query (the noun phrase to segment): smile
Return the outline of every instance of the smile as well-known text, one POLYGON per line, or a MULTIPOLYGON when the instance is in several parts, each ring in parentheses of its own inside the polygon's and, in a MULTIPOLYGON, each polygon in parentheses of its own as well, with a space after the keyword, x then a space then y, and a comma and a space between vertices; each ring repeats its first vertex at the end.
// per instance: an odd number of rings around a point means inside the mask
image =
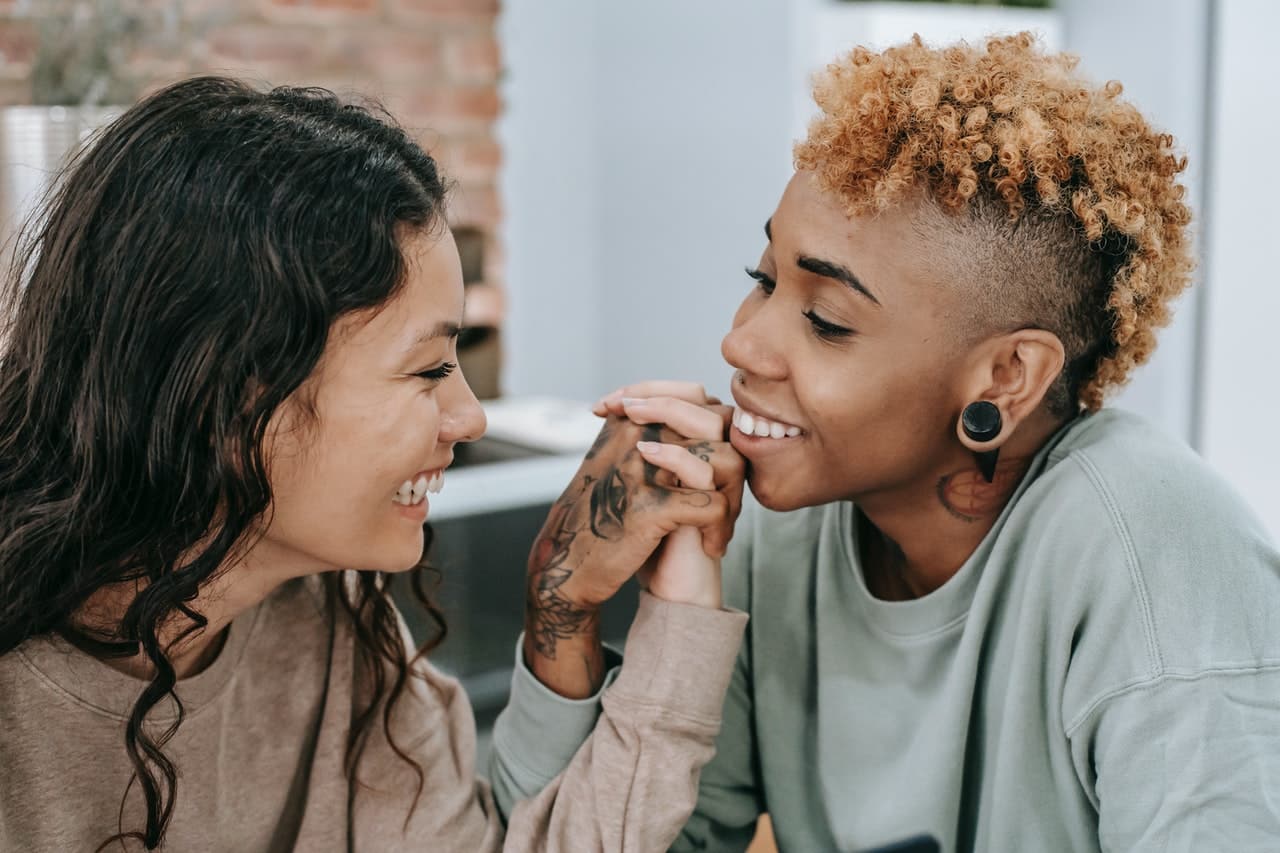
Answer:
POLYGON ((394 503, 404 506, 415 506, 420 504, 424 501, 427 494, 437 494, 442 491, 444 483, 444 468, 421 472, 413 479, 404 481, 396 492, 392 499, 394 503))
POLYGON ((732 421, 734 427, 744 435, 776 439, 792 438, 801 435, 803 431, 800 427, 776 421, 772 421, 761 415, 750 412, 739 406, 734 409, 732 421))

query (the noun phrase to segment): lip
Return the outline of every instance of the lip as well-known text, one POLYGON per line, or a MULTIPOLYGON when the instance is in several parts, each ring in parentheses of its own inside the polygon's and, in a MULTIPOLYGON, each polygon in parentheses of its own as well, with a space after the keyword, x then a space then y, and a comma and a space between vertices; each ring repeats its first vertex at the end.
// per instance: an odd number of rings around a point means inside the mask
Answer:
MULTIPOLYGON (((772 454, 784 451, 805 438, 807 434, 802 426, 800 435, 780 438, 765 437, 745 434, 734 425, 730 430, 730 444, 743 455, 754 461, 772 454)), ((792 421, 774 415, 771 410, 754 403, 733 389, 731 395, 740 408, 774 422, 792 424, 792 421)))
POLYGON ((804 432, 800 435, 778 439, 744 434, 734 426, 730 432, 730 445, 752 461, 756 461, 771 454, 785 451, 804 438, 804 432))
MULTIPOLYGON (((419 524, 425 521, 429 513, 430 495, 425 495, 419 504, 407 506, 397 503, 393 503, 397 511, 404 517, 419 524)), ((431 478, 433 474, 438 472, 443 474, 452 464, 454 460, 452 452, 442 465, 435 467, 421 469, 415 473, 408 479, 415 482, 419 477, 424 476, 431 478)))
MULTIPOLYGON (((735 389, 731 389, 731 395, 738 407, 746 410, 753 415, 758 415, 772 422, 797 426, 801 426, 792 419, 779 416, 773 411, 754 402, 747 398, 735 389)), ((803 437, 806 431, 801 427, 801 436, 795 436, 795 438, 803 437)), ((784 441, 787 439, 769 439, 777 441, 784 441)))
POLYGON ((407 506, 399 504, 393 504, 396 510, 404 517, 412 521, 419 523, 425 522, 429 513, 429 497, 424 497, 419 504, 407 506))

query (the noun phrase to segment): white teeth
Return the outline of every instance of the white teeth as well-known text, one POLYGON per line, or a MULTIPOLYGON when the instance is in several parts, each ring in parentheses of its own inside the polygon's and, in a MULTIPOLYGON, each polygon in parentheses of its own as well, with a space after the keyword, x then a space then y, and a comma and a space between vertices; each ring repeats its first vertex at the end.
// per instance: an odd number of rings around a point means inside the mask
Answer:
POLYGON ((743 434, 776 439, 799 436, 802 432, 801 428, 794 426, 771 421, 757 415, 753 415, 739 408, 735 408, 732 420, 735 427, 743 434))
POLYGON ((437 495, 443 489, 444 481, 444 473, 442 469, 434 472, 421 474, 414 480, 407 480, 402 484, 393 497, 393 502, 399 505, 408 506, 414 506, 422 503, 428 493, 437 495))
POLYGON ((427 492, 429 481, 428 477, 424 474, 419 476, 413 484, 412 501, 415 504, 420 502, 427 492))

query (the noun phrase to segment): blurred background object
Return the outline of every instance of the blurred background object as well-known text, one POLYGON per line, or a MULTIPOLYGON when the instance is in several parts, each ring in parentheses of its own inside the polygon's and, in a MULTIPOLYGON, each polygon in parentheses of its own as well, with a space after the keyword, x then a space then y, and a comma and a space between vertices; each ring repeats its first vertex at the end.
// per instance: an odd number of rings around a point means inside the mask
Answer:
POLYGON ((13 234, 71 146, 124 105, 162 85, 197 73, 227 73, 266 85, 321 85, 345 95, 371 96, 384 104, 439 161, 455 184, 449 215, 458 235, 469 292, 469 347, 459 358, 481 397, 498 396, 505 263, 497 230, 502 213, 496 185, 502 158, 492 130, 499 111, 499 48, 494 31, 498 0, 69 0, 0 0, 0 107, 22 107, 0 111, 0 239, 11 249, 13 234))

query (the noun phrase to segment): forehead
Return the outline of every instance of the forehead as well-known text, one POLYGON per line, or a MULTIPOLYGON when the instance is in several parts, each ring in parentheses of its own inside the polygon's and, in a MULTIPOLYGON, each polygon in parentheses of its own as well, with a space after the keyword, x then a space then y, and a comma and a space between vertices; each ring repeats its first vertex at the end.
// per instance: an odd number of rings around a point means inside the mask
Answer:
POLYGON ((836 193, 820 189, 811 173, 797 172, 787 185, 774 216, 774 240, 791 239, 804 245, 805 250, 821 248, 836 253, 872 247, 886 240, 901 248, 922 248, 922 240, 914 221, 916 204, 912 202, 896 203, 884 210, 870 215, 850 216, 836 193))
POLYGON ((342 318, 336 325, 333 339, 345 345, 346 354, 355 357, 389 358, 397 356, 412 348, 424 333, 429 333, 441 323, 459 323, 462 318, 464 295, 460 263, 453 237, 446 228, 437 233, 404 235, 401 246, 405 262, 404 281, 392 298, 374 310, 342 318))
POLYGON ((810 173, 797 172, 787 186, 771 221, 772 241, 775 251, 786 255, 778 259, 781 264, 803 254, 842 264, 864 280, 885 306, 900 305, 904 298, 936 302, 950 283, 942 240, 933 217, 924 215, 923 202, 913 199, 893 204, 880 213, 850 217, 837 195, 819 188, 810 173))

